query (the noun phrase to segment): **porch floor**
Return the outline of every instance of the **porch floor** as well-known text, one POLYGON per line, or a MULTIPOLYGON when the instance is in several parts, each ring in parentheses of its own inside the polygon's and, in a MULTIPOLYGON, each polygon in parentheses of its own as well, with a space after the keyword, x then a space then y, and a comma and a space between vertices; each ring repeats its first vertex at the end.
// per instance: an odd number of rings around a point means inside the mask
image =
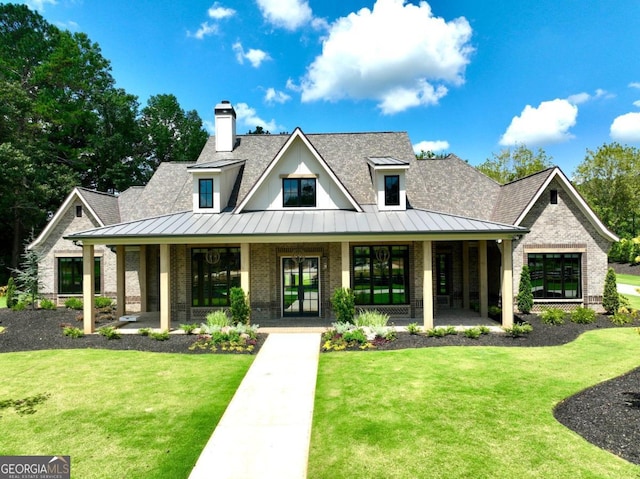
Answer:
MULTIPOLYGON (((308 332, 324 332, 336 320, 313 317, 285 317, 279 318, 253 321, 260 326, 260 332, 267 333, 308 332)), ((482 318, 479 313, 470 310, 458 309, 447 309, 436 312, 434 322, 436 327, 454 326, 463 329, 483 325, 500 328, 501 323, 489 318, 482 318)), ((128 313, 139 316, 136 322, 122 322, 118 326, 122 334, 136 334, 142 328, 160 329, 159 312, 145 312, 143 313, 128 313)), ((397 330, 404 331, 409 324, 416 323, 422 327, 422 318, 393 318, 389 320, 389 325, 395 326, 397 330)), ((171 334, 182 334, 179 321, 171 321, 171 334)))

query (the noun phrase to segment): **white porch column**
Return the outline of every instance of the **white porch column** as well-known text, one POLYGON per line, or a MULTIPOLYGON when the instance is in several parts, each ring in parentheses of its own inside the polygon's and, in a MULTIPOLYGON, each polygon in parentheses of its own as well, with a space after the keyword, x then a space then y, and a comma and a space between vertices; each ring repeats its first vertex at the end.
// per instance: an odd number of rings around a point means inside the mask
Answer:
POLYGON ((502 327, 513 327, 513 272, 512 249, 512 240, 503 240, 502 247, 502 327))
POLYGON ((170 245, 166 244, 161 244, 160 247, 160 327, 162 331, 170 331, 171 300, 170 281, 170 245))
POLYGON ((433 294, 433 281, 432 272, 433 250, 432 241, 423 241, 423 305, 424 327, 426 329, 432 329, 434 325, 433 294))
POLYGON ((146 245, 141 245, 139 252, 139 269, 138 276, 139 280, 140 298, 140 312, 146 312, 148 308, 147 299, 147 259, 146 257, 147 253, 147 249, 146 245))
POLYGON ((249 243, 241 243, 240 247, 241 269, 241 287, 247 296, 250 292, 250 247, 249 243))
POLYGON ((126 310, 126 281, 125 277, 126 273, 126 254, 124 245, 118 245, 116 248, 116 317, 119 318, 125 314, 126 310))
POLYGON ((479 269, 479 286, 480 314, 482 318, 488 318, 488 275, 487 252, 487 240, 480 240, 478 243, 479 269))
POLYGON ((85 334, 90 334, 94 332, 95 324, 94 295, 95 274, 94 259, 94 245, 83 245, 82 249, 83 253, 83 328, 85 334))
POLYGON ((469 280, 470 282, 469 265, 469 241, 462 241, 462 279, 463 283, 462 287, 463 303, 463 309, 470 309, 470 287, 469 280))
POLYGON ((350 277, 349 258, 350 260, 349 244, 348 242, 341 242, 341 284, 343 288, 350 288, 350 277))

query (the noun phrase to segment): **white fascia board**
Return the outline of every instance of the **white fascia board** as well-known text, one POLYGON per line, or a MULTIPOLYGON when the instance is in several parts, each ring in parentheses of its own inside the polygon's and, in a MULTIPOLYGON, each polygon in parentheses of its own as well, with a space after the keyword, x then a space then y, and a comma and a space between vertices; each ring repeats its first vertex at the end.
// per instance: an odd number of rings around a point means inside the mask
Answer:
POLYGON ((78 187, 75 187, 62 204, 40 234, 28 247, 30 250, 40 245, 44 241, 59 222, 64 214, 73 202, 76 197, 81 201, 85 210, 93 216, 101 227, 105 225, 95 212, 90 206, 82 195, 78 187))
POLYGON ((243 211, 246 206, 262 185, 289 148, 296 138, 300 138, 322 167, 339 189, 346 197, 356 211, 361 212, 363 211, 361 207, 347 190, 342 183, 328 166, 322 157, 318 153, 299 127, 297 127, 274 158, 258 180, 251 189, 240 204, 235 208, 234 213, 239 213, 243 211))
POLYGON ((594 212, 564 174, 558 167, 556 167, 536 193, 527 206, 516 220, 513 226, 519 226, 531 209, 554 178, 558 178, 572 198, 574 202, 583 213, 596 228, 603 237, 613 242, 619 241, 619 238, 604 225, 594 212))

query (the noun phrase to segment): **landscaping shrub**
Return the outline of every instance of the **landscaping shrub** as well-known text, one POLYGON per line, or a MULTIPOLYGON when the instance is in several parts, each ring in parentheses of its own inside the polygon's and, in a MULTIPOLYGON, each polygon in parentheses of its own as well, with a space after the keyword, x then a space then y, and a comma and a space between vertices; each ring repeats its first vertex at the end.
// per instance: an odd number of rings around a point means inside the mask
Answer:
POLYGON ((116 339, 120 339, 121 336, 119 331, 116 328, 108 326, 104 326, 98 329, 98 333, 103 336, 109 340, 116 339))
POLYGON ((472 339, 478 339, 481 335, 482 333, 480 329, 476 327, 473 328, 465 329, 463 333, 465 337, 472 339))
POLYGON ((605 281, 603 295, 603 302, 602 304, 605 310, 609 315, 614 314, 618 311, 620 304, 619 294, 617 290, 617 281, 615 271, 611 268, 609 268, 605 278, 605 281))
POLYGON ((367 338, 363 330, 358 328, 345 332, 343 335, 344 340, 348 343, 351 342, 355 342, 360 344, 364 344, 367 342, 367 338))
POLYGON ((420 333, 421 329, 421 328, 418 324, 414 322, 415 323, 410 323, 407 327, 407 331, 412 335, 416 335, 420 333))
POLYGON ((617 312, 611 316, 610 317, 610 321, 614 324, 618 326, 622 326, 633 323, 633 317, 629 314, 617 312))
POLYGON ((533 327, 528 323, 515 323, 512 327, 508 328, 503 328, 506 334, 514 338, 520 337, 528 334, 533 331, 533 327))
POLYGON ((587 308, 581 306, 572 311, 570 316, 570 320, 575 323, 582 324, 588 324, 593 323, 596 319, 596 314, 594 310, 587 308))
POLYGON ((158 332, 154 331, 151 331, 148 336, 153 339, 158 341, 162 341, 169 340, 170 336, 168 331, 162 331, 158 332))
POLYGON ((483 335, 489 334, 490 330, 491 329, 487 326, 485 325, 481 325, 477 327, 483 335))
POLYGON ((376 310, 360 310, 358 314, 355 318, 354 323, 356 326, 365 327, 385 327, 387 324, 389 319, 389 315, 380 312, 376 310))
POLYGON ((230 289, 230 309, 231 319, 234 324, 248 324, 250 317, 250 309, 247 298, 242 288, 238 287, 234 287, 230 289))
POLYGON ((112 298, 104 297, 96 297, 94 300, 94 304, 95 308, 100 309, 112 306, 113 302, 112 298))
POLYGON ((220 329, 231 325, 231 321, 226 311, 222 310, 216 310, 208 313, 206 317, 207 323, 203 323, 201 326, 201 330, 206 333, 210 333, 211 331, 220 329))
POLYGON ((149 336, 152 331, 152 329, 150 328, 141 328, 138 330, 138 334, 142 336, 149 336))
POLYGON ((501 316, 502 312, 502 309, 497 306, 493 305, 488 308, 488 312, 489 316, 493 318, 497 318, 501 316))
POLYGON ((559 325, 564 324, 564 320, 565 312, 558 308, 549 308, 542 311, 541 315, 541 319, 543 323, 550 325, 559 325))
POLYGON ((27 304, 28 303, 21 301, 17 301, 19 302, 15 302, 11 308, 14 311, 22 311, 26 310, 27 304))
POLYGON ((355 314, 355 296, 351 289, 347 288, 339 288, 334 291, 331 300, 333 311, 338 322, 349 323, 353 323, 355 314))
POLYGON ((76 339, 84 336, 84 333, 82 329, 75 327, 67 326, 63 328, 63 334, 68 337, 76 339))
POLYGON ((13 277, 9 277, 7 285, 6 296, 6 303, 7 307, 12 309, 17 302, 17 298, 15 282, 13 277))
POLYGON ((445 327, 439 327, 427 330, 426 333, 428 337, 444 337, 448 335, 456 335, 457 331, 454 326, 449 326, 445 327))
POLYGON ((198 328, 197 324, 193 323, 191 324, 180 324, 180 328, 187 334, 193 334, 194 330, 198 328))
POLYGON ((64 302, 64 306, 69 309, 76 310, 82 310, 83 308, 83 301, 77 298, 69 298, 64 302))
POLYGON ((216 351, 220 349, 224 351, 241 352, 253 352, 257 343, 257 339, 258 325, 246 325, 241 323, 233 326, 226 326, 222 327, 215 325, 211 326, 211 332, 206 334, 200 334, 195 342, 188 349, 208 349, 212 351, 216 351))
POLYGON ((519 290, 517 297, 517 306, 519 311, 524 314, 529 314, 533 306, 533 296, 530 273, 529 270, 528 265, 523 265, 520 277, 519 290))
POLYGON ((40 302, 40 308, 46 310, 54 310, 57 308, 55 302, 51 300, 47 299, 42 299, 40 302))

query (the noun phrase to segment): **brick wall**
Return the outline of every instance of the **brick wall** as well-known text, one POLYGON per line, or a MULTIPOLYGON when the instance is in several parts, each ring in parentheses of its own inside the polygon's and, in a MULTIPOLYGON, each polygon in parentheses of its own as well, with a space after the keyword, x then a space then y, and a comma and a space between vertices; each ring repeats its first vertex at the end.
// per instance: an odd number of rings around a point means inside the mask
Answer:
POLYGON ((514 295, 517 293, 522 266, 527 259, 527 252, 580 252, 582 256, 582 284, 583 300, 586 305, 595 309, 600 309, 605 275, 607 270, 607 253, 611 243, 600 235, 557 180, 553 180, 527 215, 521 225, 532 230, 520 240, 514 242, 513 269, 514 295), (558 191, 558 204, 549 204, 550 192, 553 188, 558 191))

